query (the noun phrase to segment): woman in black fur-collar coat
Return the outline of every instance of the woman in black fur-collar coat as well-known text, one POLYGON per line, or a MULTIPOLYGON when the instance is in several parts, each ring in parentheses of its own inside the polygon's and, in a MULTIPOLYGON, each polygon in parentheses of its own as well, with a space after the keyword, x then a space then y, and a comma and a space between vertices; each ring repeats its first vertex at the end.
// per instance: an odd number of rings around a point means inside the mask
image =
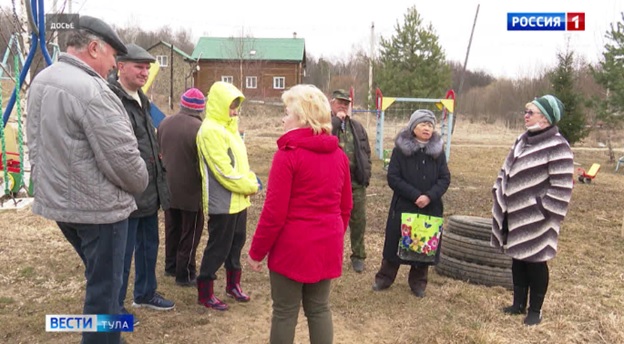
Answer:
POLYGON ((439 134, 434 131, 436 122, 434 114, 428 110, 417 110, 411 116, 408 126, 398 134, 389 164, 387 177, 389 186, 393 191, 386 228, 382 265, 376 275, 373 290, 378 291, 390 287, 394 281, 400 265, 405 264, 411 266, 408 281, 412 292, 419 297, 424 297, 427 283, 429 264, 402 260, 397 254, 398 245, 401 237, 401 213, 415 213, 440 217, 444 216, 442 197, 449 187, 450 181, 450 173, 443 150, 444 144, 439 134))

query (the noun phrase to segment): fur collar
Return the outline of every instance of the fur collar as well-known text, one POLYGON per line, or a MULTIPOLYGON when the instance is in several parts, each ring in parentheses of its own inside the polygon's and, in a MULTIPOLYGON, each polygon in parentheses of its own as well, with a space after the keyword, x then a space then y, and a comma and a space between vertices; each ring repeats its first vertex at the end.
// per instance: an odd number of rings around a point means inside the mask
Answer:
POLYGON ((424 149, 424 153, 431 156, 435 159, 442 153, 444 144, 442 140, 440 135, 436 132, 434 132, 430 140, 426 143, 421 143, 416 140, 412 132, 404 128, 397 136, 395 142, 395 146, 400 149, 403 154, 407 156, 413 155, 413 154, 422 149, 424 149))

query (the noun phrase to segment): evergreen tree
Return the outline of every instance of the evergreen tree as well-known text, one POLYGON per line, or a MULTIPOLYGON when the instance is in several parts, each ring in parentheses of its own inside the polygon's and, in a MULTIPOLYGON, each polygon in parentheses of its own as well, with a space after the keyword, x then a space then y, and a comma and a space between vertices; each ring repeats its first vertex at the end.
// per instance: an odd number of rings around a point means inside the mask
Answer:
POLYGON ((621 14, 622 20, 614 24, 612 23, 605 36, 608 40, 605 46, 602 60, 597 68, 592 68, 592 72, 597 83, 604 87, 606 90, 604 98, 594 102, 597 110, 597 119, 602 121, 607 130, 608 135, 607 142, 609 149, 610 160, 614 161, 614 154, 612 149, 611 140, 614 130, 620 128, 624 119, 624 78, 622 77, 624 74, 624 12, 621 14))
POLYGON ((385 95, 399 97, 434 98, 442 98, 452 83, 450 67, 445 60, 445 54, 439 43, 439 39, 431 24, 425 26, 422 19, 415 6, 412 6, 404 16, 403 26, 397 22, 394 35, 389 39, 381 38, 379 56, 375 78, 376 83, 385 95))
POLYGON ((550 78, 553 88, 553 94, 561 100, 565 108, 564 115, 558 125, 559 129, 561 133, 571 145, 585 138, 589 133, 586 123, 585 115, 581 106, 583 99, 582 95, 576 91, 575 87, 577 76, 573 66, 574 60, 574 53, 568 50, 567 52, 557 54, 558 64, 555 70, 550 73, 550 78))

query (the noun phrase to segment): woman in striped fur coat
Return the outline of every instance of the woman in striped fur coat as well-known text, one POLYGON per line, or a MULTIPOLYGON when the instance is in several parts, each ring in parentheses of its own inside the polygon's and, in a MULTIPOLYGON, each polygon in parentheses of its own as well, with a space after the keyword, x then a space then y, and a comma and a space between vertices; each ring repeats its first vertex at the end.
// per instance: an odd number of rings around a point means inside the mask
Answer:
POLYGON ((513 305, 502 310, 508 314, 525 314, 528 296, 530 292, 528 313, 524 320, 525 325, 538 325, 541 321, 541 309, 549 283, 549 274, 547 262, 556 255, 560 225, 566 214, 571 196, 573 184, 573 154, 566 139, 560 134, 556 125, 563 116, 564 107, 560 100, 551 95, 545 95, 525 105, 524 118, 527 131, 519 136, 505 160, 493 188, 493 220, 491 244, 513 258, 512 271, 514 290, 513 305))

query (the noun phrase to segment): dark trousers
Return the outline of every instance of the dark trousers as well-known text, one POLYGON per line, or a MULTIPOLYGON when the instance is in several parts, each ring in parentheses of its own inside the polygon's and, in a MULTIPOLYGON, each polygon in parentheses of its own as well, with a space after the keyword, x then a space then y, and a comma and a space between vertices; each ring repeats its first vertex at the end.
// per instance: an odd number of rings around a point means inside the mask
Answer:
POLYGON ((529 309, 539 313, 549 284, 549 271, 547 262, 539 262, 535 263, 512 259, 512 276, 514 286, 528 288, 530 293, 530 304, 529 309))
POLYGON ((196 278, 196 251, 201 238, 204 224, 204 217, 202 211, 195 212, 171 208, 165 211, 165 271, 176 276, 176 281, 183 282, 191 281, 196 278))
POLYGON ((138 218, 130 218, 128 221, 128 235, 124 259, 123 279, 121 289, 119 295, 119 303, 122 307, 126 297, 129 277, 133 254, 135 263, 134 300, 140 302, 144 302, 151 299, 156 291, 157 287, 156 272, 155 274, 159 244, 158 221, 157 212, 152 215, 138 218))
MULTIPOLYGON (((65 237, 72 245, 82 260, 85 266, 86 290, 83 312, 85 314, 119 314, 119 306, 117 300, 122 280, 123 262, 127 237, 128 219, 110 224, 79 224, 56 222, 65 237)), ((119 343, 121 339, 119 332, 104 333, 82 332, 82 343, 119 343)))
POLYGON ((203 255, 200 267, 200 273, 196 280, 200 281, 216 279, 216 272, 224 263, 226 270, 241 270, 240 258, 241 252, 246 240, 246 226, 247 210, 234 214, 209 214, 208 226, 209 238, 205 249, 203 255))
POLYGON ((270 344, 292 344, 294 340, 296 327, 298 320, 299 308, 303 305, 304 313, 308 321, 310 344, 331 344, 333 340, 333 324, 331 311, 329 305, 329 299, 331 288, 331 279, 323 280, 316 283, 302 283, 292 280, 281 274, 270 271, 271 295, 273 302, 273 309, 270 338, 270 344))

